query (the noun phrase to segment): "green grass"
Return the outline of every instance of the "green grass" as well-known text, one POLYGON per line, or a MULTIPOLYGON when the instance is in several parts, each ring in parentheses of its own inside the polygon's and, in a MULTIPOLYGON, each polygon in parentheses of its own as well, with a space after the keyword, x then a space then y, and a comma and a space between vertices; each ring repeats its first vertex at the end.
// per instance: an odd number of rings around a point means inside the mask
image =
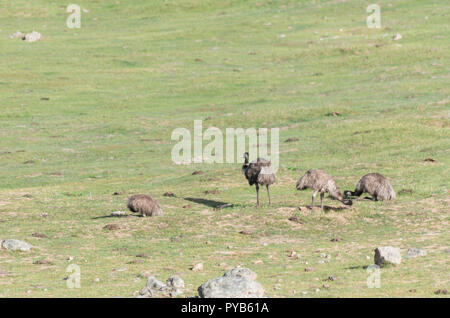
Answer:
MULTIPOLYGON (((449 287, 449 190, 449 62, 448 21, 450 6, 442 1, 420 0, 376 1, 381 7, 382 29, 366 28, 366 8, 372 1, 193 1, 76 1, 89 12, 82 12, 81 29, 67 29, 65 6, 56 1, 19 1, 3 1, 0 7, 0 123, 0 239, 22 239, 37 247, 27 254, 0 250, 0 297, 80 297, 131 296, 145 285, 144 272, 151 273, 163 280, 177 272, 187 283, 185 295, 192 296, 200 284, 239 264, 253 269, 270 297, 434 297, 435 290, 449 287), (170 155, 175 142, 169 139, 174 128, 183 127, 193 130, 193 120, 211 117, 203 127, 280 127, 280 166, 277 183, 272 187, 273 206, 268 208, 264 191, 262 208, 255 209, 256 196, 240 172, 240 164, 173 165, 170 155), (295 192, 295 181, 309 168, 322 168, 334 176, 342 189, 351 189, 363 174, 376 171, 388 176, 396 190, 411 189, 412 193, 400 194, 394 203, 356 201, 351 208, 321 214, 297 207, 310 205, 311 192, 295 192), (426 248, 428 256, 404 260, 400 266, 381 270, 381 288, 367 289, 365 267, 373 263, 373 248, 383 245, 399 246, 403 255, 409 247, 426 248), (157 218, 97 218, 125 208, 126 196, 133 193, 149 193, 160 201, 166 216, 157 218), (69 255, 81 268, 81 289, 68 289, 64 280, 69 255), (23 32, 40 31, 44 38, 41 42, 29 43, 7 37, 18 30, 23 32), (235 206, 218 211, 208 206, 183 199, 189 197, 231 203, 235 206), (151 256, 142 263, 128 264, 141 252, 151 256), (193 272, 188 269, 199 261, 206 265, 203 272, 193 272), (107 231, 102 228, 108 223, 120 224, 121 230, 107 231), (319 264, 321 252, 332 255, 330 263, 319 264), (287 220, 294 214, 306 222, 302 226, 287 220), (299 260, 287 257, 291 249, 302 255, 299 260), (221 193, 205 196, 204 191, 218 188, 221 193), (34 260, 49 259, 53 264, 37 265, 34 260), (339 277, 335 282, 322 282, 330 275, 339 277), (282 143, 289 137, 300 138, 296 143, 282 143), (176 198, 162 196, 167 190, 176 193, 176 198), (238 234, 243 228, 253 231, 253 235, 238 234), (34 232, 44 233, 48 238, 31 237, 34 232), (396 33, 403 35, 400 41, 391 40, 396 33), (194 170, 204 170, 204 175, 191 175, 194 170), (334 237, 344 238, 341 242, 329 242, 334 237), (127 194, 112 196, 123 189, 127 194), (423 161, 433 157, 437 163, 423 161), (326 116, 337 111, 341 116, 326 116)), ((326 206, 341 207, 340 203, 326 198, 326 206)))

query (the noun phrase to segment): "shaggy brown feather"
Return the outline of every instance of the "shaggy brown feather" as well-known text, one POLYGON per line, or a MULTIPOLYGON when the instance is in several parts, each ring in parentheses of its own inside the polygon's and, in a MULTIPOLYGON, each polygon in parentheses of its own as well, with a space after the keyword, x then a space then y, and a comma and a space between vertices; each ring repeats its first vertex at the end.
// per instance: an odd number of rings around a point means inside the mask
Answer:
POLYGON ((346 205, 352 205, 352 200, 344 200, 340 190, 333 178, 329 174, 324 171, 316 169, 311 169, 306 172, 298 181, 296 185, 297 190, 311 189, 314 191, 312 199, 312 207, 314 207, 314 200, 317 193, 320 193, 321 199, 321 208, 323 211, 323 199, 324 193, 329 193, 330 196, 340 201, 346 205))
POLYGON ((396 194, 389 180, 382 175, 378 173, 370 173, 363 176, 358 182, 353 192, 348 190, 344 191, 344 196, 356 196, 358 197, 364 193, 369 193, 375 201, 380 200, 395 200, 396 194))
POLYGON ((143 216, 159 216, 163 215, 163 212, 157 201, 149 195, 141 194, 130 196, 127 201, 127 206, 132 212, 139 213, 143 216))

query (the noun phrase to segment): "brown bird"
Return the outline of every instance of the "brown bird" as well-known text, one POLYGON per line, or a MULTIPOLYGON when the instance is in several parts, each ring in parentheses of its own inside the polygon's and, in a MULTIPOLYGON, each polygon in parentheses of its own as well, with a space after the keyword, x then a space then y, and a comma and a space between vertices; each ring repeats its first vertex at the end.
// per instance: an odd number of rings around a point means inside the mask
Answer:
POLYGON ((256 160, 249 163, 249 153, 247 152, 243 154, 245 160, 242 170, 251 187, 254 183, 255 184, 257 196, 257 206, 259 206, 259 185, 265 185, 268 193, 269 205, 271 205, 271 202, 269 186, 274 183, 276 179, 275 174, 271 166, 271 162, 263 158, 259 158, 256 160))
POLYGON ((382 175, 378 173, 370 173, 363 176, 358 182, 353 192, 348 190, 344 191, 344 195, 347 197, 352 196, 360 197, 363 193, 367 193, 372 196, 372 199, 376 201, 381 200, 393 200, 396 198, 396 194, 389 180, 382 175))
POLYGON ((321 210, 323 213, 323 198, 325 193, 329 193, 330 196, 342 202, 343 204, 351 206, 353 201, 349 200, 344 200, 342 196, 339 188, 336 183, 330 175, 325 172, 321 170, 315 169, 311 169, 306 172, 298 181, 296 185, 297 190, 303 190, 308 188, 313 190, 311 210, 314 208, 314 204, 315 198, 318 192, 320 192, 321 206, 321 210))
POLYGON ((127 206, 129 210, 133 212, 140 213, 143 217, 148 216, 159 216, 163 215, 163 212, 157 201, 149 195, 142 194, 138 194, 132 196, 127 199, 127 206))

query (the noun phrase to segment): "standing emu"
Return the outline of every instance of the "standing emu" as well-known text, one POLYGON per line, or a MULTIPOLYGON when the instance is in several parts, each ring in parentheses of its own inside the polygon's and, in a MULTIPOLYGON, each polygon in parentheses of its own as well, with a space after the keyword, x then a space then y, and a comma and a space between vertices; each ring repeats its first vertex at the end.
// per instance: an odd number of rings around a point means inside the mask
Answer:
POLYGON ((255 184, 257 196, 257 206, 259 206, 259 185, 265 185, 267 189, 268 197, 269 201, 269 205, 271 205, 269 186, 275 182, 275 174, 271 166, 271 162, 263 158, 259 158, 255 161, 249 162, 249 155, 247 151, 244 155, 245 160, 242 170, 251 187, 254 183, 255 184))
POLYGON ((130 211, 140 213, 143 217, 148 216, 159 216, 163 215, 163 212, 157 201, 149 195, 142 194, 138 194, 132 196, 127 199, 127 206, 130 211))
POLYGON ((325 193, 328 192, 330 196, 342 202, 343 204, 351 206, 353 201, 349 200, 344 200, 338 187, 336 183, 330 175, 323 171, 315 169, 311 169, 306 172, 298 181, 296 185, 297 190, 303 190, 308 188, 313 190, 312 201, 311 209, 313 210, 314 206, 315 197, 319 191, 320 192, 321 206, 321 210, 323 213, 323 198, 325 193))
POLYGON ((353 192, 348 190, 344 191, 344 194, 346 197, 351 196, 355 196, 359 197, 364 193, 370 194, 375 201, 382 200, 393 200, 396 198, 396 194, 389 180, 382 175, 378 173, 370 173, 363 176, 358 182, 353 192))

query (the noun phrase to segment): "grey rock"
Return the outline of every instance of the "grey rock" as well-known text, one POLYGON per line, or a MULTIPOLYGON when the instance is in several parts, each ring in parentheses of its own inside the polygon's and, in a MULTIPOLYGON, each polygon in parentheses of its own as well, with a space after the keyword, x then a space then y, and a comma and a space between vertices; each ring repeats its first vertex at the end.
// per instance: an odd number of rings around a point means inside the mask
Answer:
POLYGON ((415 248, 409 248, 405 257, 406 258, 413 258, 421 256, 423 256, 427 255, 427 251, 423 249, 415 248))
POLYGON ((177 275, 173 275, 167 279, 166 284, 167 286, 172 288, 175 289, 183 289, 185 286, 183 279, 182 279, 177 275))
POLYGON ((250 270, 251 269, 240 267, 236 267, 232 269, 224 273, 226 274, 222 275, 225 277, 243 277, 247 278, 251 280, 256 280, 257 276, 257 274, 250 270))
POLYGON ((147 281, 146 286, 148 289, 153 290, 161 290, 164 286, 165 288, 165 284, 158 280, 153 276, 149 276, 147 281))
POLYGON ((246 268, 238 267, 226 272, 222 277, 214 278, 202 284, 198 289, 199 296, 202 298, 259 298, 264 296, 264 289, 261 284, 255 281, 257 274, 246 268))
POLYGON ((126 212, 124 211, 115 211, 111 213, 110 216, 114 217, 118 217, 125 216, 126 214, 126 212))
POLYGON ((26 242, 20 240, 12 239, 8 239, 1 242, 1 246, 6 249, 15 251, 19 250, 20 251, 29 251, 33 246, 26 242))
POLYGON ((397 265, 401 263, 401 257, 400 250, 401 249, 390 246, 386 246, 382 247, 379 247, 375 249, 374 261, 376 265, 378 265, 381 267, 388 265, 397 265))

